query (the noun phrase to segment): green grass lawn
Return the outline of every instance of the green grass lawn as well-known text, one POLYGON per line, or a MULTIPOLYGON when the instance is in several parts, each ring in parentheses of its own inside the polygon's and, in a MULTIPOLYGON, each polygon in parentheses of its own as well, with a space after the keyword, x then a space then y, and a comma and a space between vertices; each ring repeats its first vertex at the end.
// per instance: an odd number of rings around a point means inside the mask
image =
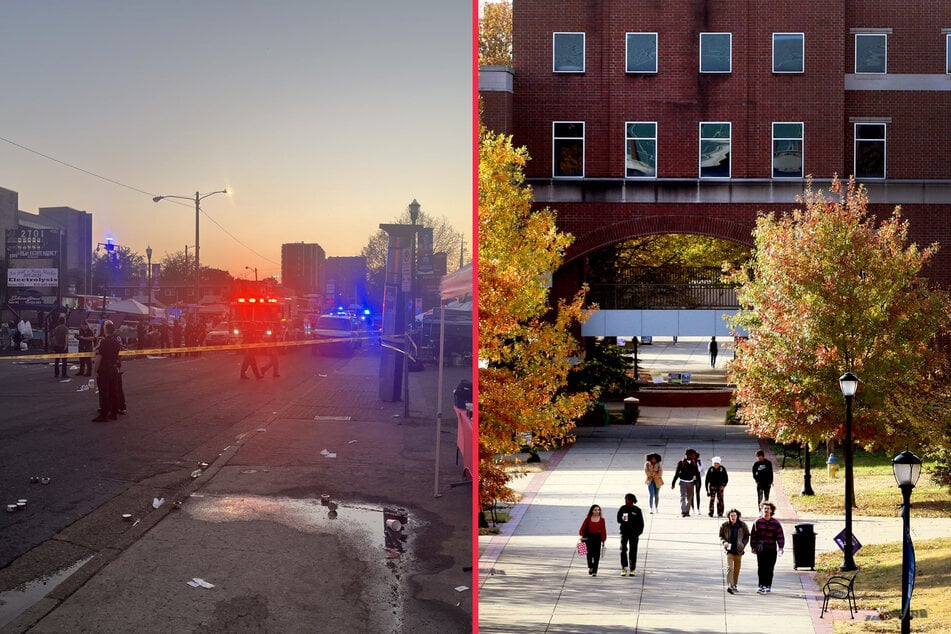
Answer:
MULTIPOLYGON (((877 610, 883 621, 836 621, 834 628, 836 633, 895 632, 900 628, 899 613, 901 593, 902 548, 900 542, 864 545, 861 552, 861 565, 856 583, 856 596, 859 609, 877 610)), ((951 537, 915 542, 917 572, 916 583, 912 599, 913 619, 910 626, 913 632, 951 632, 951 537)), ((893 517, 899 523, 902 497, 894 478, 889 454, 856 451, 853 470, 856 501, 855 516, 876 516, 893 517)), ((777 469, 777 475, 797 512, 844 516, 844 471, 842 456, 837 454, 840 466, 837 478, 830 478, 825 463, 826 455, 816 455, 811 463, 813 496, 800 496, 804 472, 795 461, 787 460, 785 469, 777 469)), ((951 492, 930 481, 926 466, 912 494, 912 524, 916 517, 951 517, 951 492)), ((831 575, 838 574, 842 559, 841 552, 819 553, 816 563, 816 580, 820 588, 831 575)), ((844 601, 833 601, 830 606, 840 610, 846 607, 844 601)))

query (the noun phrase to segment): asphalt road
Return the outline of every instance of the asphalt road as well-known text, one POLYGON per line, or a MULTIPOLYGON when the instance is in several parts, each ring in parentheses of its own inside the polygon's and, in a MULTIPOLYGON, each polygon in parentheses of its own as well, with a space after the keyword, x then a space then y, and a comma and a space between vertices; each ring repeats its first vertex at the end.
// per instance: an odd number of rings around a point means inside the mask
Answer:
MULTIPOLYGON (((49 576, 87 557, 94 558, 15 623, 43 631, 171 628, 196 631, 215 623, 220 630, 291 630, 316 619, 329 627, 370 631, 470 631, 472 594, 454 589, 471 583, 471 486, 450 486, 461 479, 453 462, 455 424, 451 401, 445 402, 440 497, 433 493, 434 368, 413 376, 410 419, 401 418, 402 404, 378 402, 378 350, 363 350, 352 358, 313 356, 301 349, 281 356, 281 379, 239 380, 240 355, 233 352, 206 353, 197 357, 125 360, 124 385, 129 411, 116 422, 95 423, 97 395, 81 388, 87 378, 56 379, 48 362, 16 363, 0 358, 0 502, 29 499, 26 511, 0 512, 0 592, 49 576), (176 564, 186 561, 196 569, 219 570, 217 601, 171 606, 169 598, 186 589, 176 564), (384 561, 382 507, 407 508, 414 533, 397 561, 384 561), (316 523, 315 506, 324 492, 332 493, 344 522, 316 523), (367 515, 378 530, 348 532, 367 515), (135 525, 117 520, 126 511, 141 522, 135 525), (134 617, 145 610, 154 620, 145 625, 134 617), (158 511, 150 507, 154 496, 168 500, 158 511), (334 450, 340 458, 325 459, 319 450, 334 450), (49 484, 31 483, 31 477, 50 478, 49 484), (181 501, 184 514, 173 511, 173 502, 181 501), (314 565, 299 570, 301 558, 314 565), (116 586, 138 590, 128 590, 117 597, 116 586), (202 462, 210 465, 193 479, 202 462), (249 602, 252 609, 232 610, 249 602)), ((444 394, 472 372, 467 368, 449 368, 444 394)))

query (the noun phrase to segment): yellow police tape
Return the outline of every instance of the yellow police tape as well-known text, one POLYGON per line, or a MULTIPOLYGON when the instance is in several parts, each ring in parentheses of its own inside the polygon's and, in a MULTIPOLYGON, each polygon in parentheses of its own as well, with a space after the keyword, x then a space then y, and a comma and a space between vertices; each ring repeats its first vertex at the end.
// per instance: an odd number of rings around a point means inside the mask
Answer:
MULTIPOLYGON (((326 338, 328 339, 297 341, 276 341, 248 344, 240 344, 171 348, 129 349, 120 350, 120 357, 134 357, 150 355, 165 355, 201 352, 234 351, 252 349, 275 349, 291 347, 320 345, 338 343, 350 343, 353 339, 348 338, 326 338)), ((37 360, 74 359, 91 358, 95 354, 90 352, 29 354, 0 357, 0 361, 37 360)), ((374 335, 355 338, 360 341, 379 338, 374 335)))

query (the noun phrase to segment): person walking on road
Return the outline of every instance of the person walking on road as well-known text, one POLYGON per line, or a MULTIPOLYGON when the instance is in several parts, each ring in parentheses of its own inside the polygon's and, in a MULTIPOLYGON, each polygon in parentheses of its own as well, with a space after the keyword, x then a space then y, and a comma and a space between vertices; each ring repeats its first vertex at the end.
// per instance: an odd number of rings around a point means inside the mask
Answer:
POLYGON ((699 468, 696 460, 697 452, 691 448, 685 450, 685 456, 678 462, 672 482, 671 487, 672 489, 680 479, 680 487, 681 507, 682 517, 686 517, 690 515, 693 505, 694 492, 700 480, 699 468))
POLYGON ((760 504, 769 499, 770 490, 773 480, 773 472, 772 463, 765 458, 764 450, 759 449, 756 453, 756 460, 752 466, 752 474, 757 487, 757 503, 760 504))
POLYGON ((578 533, 586 544, 587 550, 586 555, 589 575, 596 577, 602 550, 607 540, 606 522, 602 516, 602 511, 600 505, 594 504, 590 508, 588 513, 578 533))
POLYGON ((715 336, 712 336, 710 342, 708 346, 708 350, 710 355, 710 367, 714 369, 716 365, 716 361, 718 354, 718 344, 715 336))
POLYGON ((634 576, 635 572, 639 537, 642 533, 644 528, 644 522, 641 509, 635 505, 637 501, 635 494, 629 493, 625 495, 625 504, 618 509, 617 520, 619 524, 620 542, 620 556, 622 572, 622 576, 634 576))
POLYGON ((728 585, 727 592, 734 595, 737 591, 739 574, 741 566, 741 558, 750 539, 750 532, 746 523, 742 521, 740 511, 734 508, 727 513, 728 520, 721 525, 719 532, 721 543, 726 552, 727 564, 726 580, 728 585))
POLYGON ((782 556, 784 547, 784 534, 780 522, 773 517, 776 507, 772 502, 764 500, 761 506, 762 517, 757 518, 753 525, 751 533, 751 545, 757 557, 759 588, 757 592, 763 594, 770 593, 777 556, 782 556))
POLYGON ((726 469, 722 466, 720 456, 713 457, 713 465, 707 469, 704 483, 709 499, 709 511, 708 515, 712 518, 714 511, 714 503, 716 500, 717 512, 717 517, 723 517, 724 509, 724 491, 728 481, 728 474, 726 469))
POLYGON ((261 379, 262 377, 258 367, 255 354, 256 350, 249 346, 258 342, 256 334, 250 325, 245 331, 243 342, 245 345, 242 364, 240 370, 240 379, 249 379, 246 373, 249 367, 257 379, 261 379))
POLYGON ((659 498, 659 493, 664 483, 662 477, 663 473, 662 460, 660 454, 656 453, 648 453, 645 458, 646 460, 644 468, 649 497, 649 511, 652 515, 657 509, 659 498))
MULTIPOLYGON (((52 330, 51 343, 54 353, 66 355, 68 349, 68 340, 69 330, 66 324, 66 315, 60 315, 56 327, 52 330)), ((60 366, 62 366, 62 378, 68 378, 68 358, 64 356, 54 358, 54 365, 55 377, 60 377, 60 366)))

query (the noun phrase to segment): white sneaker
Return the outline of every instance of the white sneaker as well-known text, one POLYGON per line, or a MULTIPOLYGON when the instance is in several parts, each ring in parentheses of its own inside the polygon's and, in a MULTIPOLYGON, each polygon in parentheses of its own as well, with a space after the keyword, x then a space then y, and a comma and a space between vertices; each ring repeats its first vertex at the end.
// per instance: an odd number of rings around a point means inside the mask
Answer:
POLYGON ((627 576, 628 574, 628 569, 626 568, 622 568, 621 571, 621 576, 627 576))
POLYGON ((758 594, 764 594, 766 593, 766 589, 764 586, 760 586, 757 591, 758 594))

